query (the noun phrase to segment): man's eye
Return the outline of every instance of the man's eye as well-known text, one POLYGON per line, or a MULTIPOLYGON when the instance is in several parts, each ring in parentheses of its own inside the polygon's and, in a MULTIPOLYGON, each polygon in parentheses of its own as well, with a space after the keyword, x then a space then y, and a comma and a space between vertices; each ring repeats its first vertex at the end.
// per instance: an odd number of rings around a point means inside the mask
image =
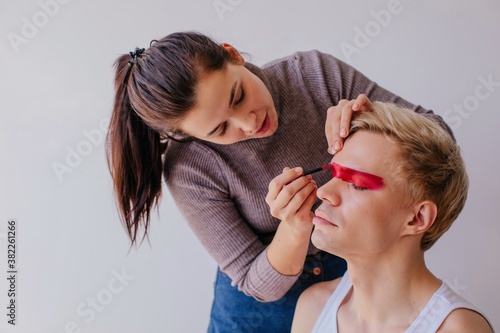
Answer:
POLYGON ((351 183, 353 188, 356 190, 360 191, 367 190, 367 188, 365 187, 358 186, 353 183, 351 183))

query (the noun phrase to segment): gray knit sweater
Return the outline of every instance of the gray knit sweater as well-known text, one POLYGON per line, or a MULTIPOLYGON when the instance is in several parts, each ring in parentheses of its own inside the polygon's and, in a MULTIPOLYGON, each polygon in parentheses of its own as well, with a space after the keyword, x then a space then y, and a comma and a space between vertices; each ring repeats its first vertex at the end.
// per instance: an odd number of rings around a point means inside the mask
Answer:
MULTIPOLYGON (((273 301, 282 297, 301 275, 287 276, 278 273, 270 264, 266 255, 266 249, 274 234, 280 221, 272 217, 265 201, 269 182, 282 172, 282 168, 300 166, 306 169, 318 167, 330 161, 324 130, 327 109, 337 104, 340 99, 353 99, 363 92, 373 101, 393 102, 411 108, 417 112, 442 120, 431 112, 411 104, 382 88, 351 67, 332 56, 315 51, 297 53, 291 56, 273 61, 260 68, 248 63, 244 65, 262 80, 272 95, 279 119, 278 130, 270 137, 244 141, 229 145, 219 145, 201 141, 183 143, 169 142, 165 163, 165 176, 168 188, 179 209, 200 241, 221 268, 243 292, 261 301, 273 301)), ((314 175, 319 187, 327 182, 329 177, 328 172, 314 175)), ((318 252, 311 243, 309 253, 318 252)))

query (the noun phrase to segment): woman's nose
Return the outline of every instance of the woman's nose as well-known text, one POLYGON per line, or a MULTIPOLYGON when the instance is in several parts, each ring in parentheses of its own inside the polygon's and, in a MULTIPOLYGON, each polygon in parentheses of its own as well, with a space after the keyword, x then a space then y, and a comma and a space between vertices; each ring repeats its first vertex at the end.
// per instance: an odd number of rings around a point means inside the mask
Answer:
POLYGON ((259 130, 257 120, 256 114, 253 112, 246 112, 242 110, 239 110, 241 111, 235 113, 233 117, 233 121, 235 125, 241 129, 243 131, 248 133, 253 134, 259 130))

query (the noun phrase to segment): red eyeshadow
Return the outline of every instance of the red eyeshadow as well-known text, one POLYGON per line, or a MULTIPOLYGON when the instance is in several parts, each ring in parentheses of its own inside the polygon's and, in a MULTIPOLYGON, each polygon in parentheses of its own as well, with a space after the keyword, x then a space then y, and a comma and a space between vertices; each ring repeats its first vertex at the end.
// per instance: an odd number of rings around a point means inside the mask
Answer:
POLYGON ((356 170, 340 165, 333 162, 328 165, 332 173, 332 177, 341 179, 346 182, 353 183, 355 186, 365 188, 371 190, 377 190, 383 188, 384 186, 383 178, 375 175, 356 170))
POLYGON ((334 162, 315 169, 309 170, 304 172, 304 175, 311 174, 323 170, 330 169, 332 174, 332 178, 338 178, 346 182, 353 183, 355 186, 372 190, 377 190, 383 188, 384 186, 383 178, 375 175, 356 170, 340 165, 334 162))

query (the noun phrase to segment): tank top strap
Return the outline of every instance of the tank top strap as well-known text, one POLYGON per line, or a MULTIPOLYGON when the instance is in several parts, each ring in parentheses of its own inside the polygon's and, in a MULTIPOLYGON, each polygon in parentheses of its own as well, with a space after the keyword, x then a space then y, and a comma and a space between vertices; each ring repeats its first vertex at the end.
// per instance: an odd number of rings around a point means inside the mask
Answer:
POLYGON ((419 315, 405 332, 406 333, 423 333, 436 332, 450 313, 455 309, 464 308, 480 313, 475 306, 450 288, 444 281, 439 289, 435 292, 425 307, 419 315))
POLYGON ((352 285, 349 279, 348 272, 346 271, 338 285, 328 300, 313 328, 312 333, 337 333, 337 313, 340 306, 344 299, 351 289, 352 285))

